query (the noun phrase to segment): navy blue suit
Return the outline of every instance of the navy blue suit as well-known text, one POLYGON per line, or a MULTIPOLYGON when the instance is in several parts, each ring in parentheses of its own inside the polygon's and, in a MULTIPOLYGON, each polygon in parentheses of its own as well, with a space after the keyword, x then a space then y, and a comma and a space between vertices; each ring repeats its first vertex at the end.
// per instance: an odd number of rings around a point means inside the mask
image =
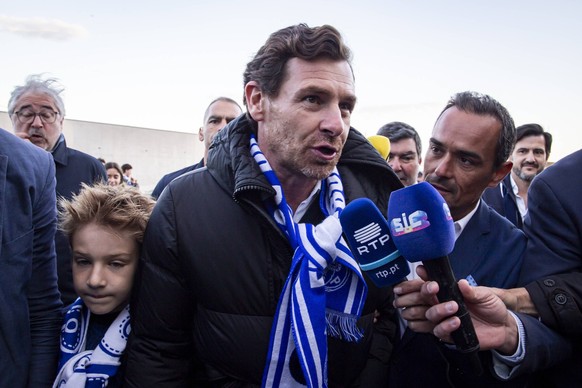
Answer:
MULTIPOLYGON (((550 386, 582 386, 582 380, 582 284, 582 181, 581 177, 582 157, 582 149, 564 158, 545 170, 533 180, 528 192, 528 214, 525 220, 525 232, 529 239, 519 283, 525 285, 540 315, 541 321, 570 339, 575 349, 572 357, 537 378, 541 385, 550 386)), ((528 346, 554 344, 550 334, 528 336, 528 346)), ((527 352, 526 358, 530 357, 536 359, 540 357, 534 352, 527 352)), ((553 354, 566 353, 565 349, 553 354)))
MULTIPOLYGON (((81 184, 84 183, 91 185, 99 181, 107 182, 107 178, 105 170, 102 163, 95 158, 89 155, 74 149, 67 147, 64 137, 62 135, 58 143, 52 153, 56 168, 56 189, 57 197, 69 199, 81 190, 81 184)), ((72 253, 68 239, 61 231, 57 231, 56 238, 57 265, 59 284, 59 288, 62 300, 65 305, 71 304, 77 297, 76 293, 73 286, 71 261, 72 253)))
POLYGON ((56 225, 55 166, 49 153, 5 131, 0 129, 0 329, 0 387, 50 387, 56 374, 61 318, 61 303, 57 286, 56 260, 54 242, 56 225))
MULTIPOLYGON (((522 231, 481 201, 477 210, 456 241, 455 246, 449 257, 456 279, 471 277, 479 285, 506 288, 513 287, 517 284, 523 253, 526 247, 526 238, 522 231)), ((513 381, 503 382, 496 379, 490 371, 491 357, 489 351, 480 353, 485 372, 481 377, 475 376, 466 356, 442 344, 432 334, 416 333, 407 329, 403 336, 396 344, 392 354, 390 376, 390 385, 396 387, 450 387, 449 379, 457 387, 523 386, 525 377, 513 381)))
POLYGON ((501 215, 506 218, 519 228, 523 230, 523 221, 517 205, 517 200, 511 184, 511 174, 508 174, 497 187, 488 188, 485 190, 482 196, 486 203, 501 215))
POLYGON ((186 173, 194 170, 198 168, 204 167, 204 158, 200 162, 194 165, 190 166, 184 168, 167 174, 162 177, 155 187, 151 194, 152 198, 158 199, 165 187, 174 179, 186 173))

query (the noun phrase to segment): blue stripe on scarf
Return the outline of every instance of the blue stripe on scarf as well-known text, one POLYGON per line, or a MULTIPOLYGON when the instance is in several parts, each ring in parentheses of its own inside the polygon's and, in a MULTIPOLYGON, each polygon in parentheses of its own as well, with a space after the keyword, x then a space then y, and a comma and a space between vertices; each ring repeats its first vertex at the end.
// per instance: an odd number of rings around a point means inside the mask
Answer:
POLYGON ((361 314, 367 291, 367 287, 346 243, 341 236, 341 228, 338 218, 345 205, 341 180, 336 168, 323 183, 319 201, 321 210, 327 218, 317 226, 306 224, 296 224, 277 177, 259 148, 254 136, 251 136, 251 152, 266 178, 276 191, 275 206, 266 203, 267 208, 295 250, 290 270, 281 294, 272 326, 268 357, 263 378, 263 386, 290 386, 297 385, 289 369, 289 362, 292 352, 296 354, 309 387, 327 387, 327 334, 348 341, 358 341, 362 335, 356 325, 357 319, 361 314))

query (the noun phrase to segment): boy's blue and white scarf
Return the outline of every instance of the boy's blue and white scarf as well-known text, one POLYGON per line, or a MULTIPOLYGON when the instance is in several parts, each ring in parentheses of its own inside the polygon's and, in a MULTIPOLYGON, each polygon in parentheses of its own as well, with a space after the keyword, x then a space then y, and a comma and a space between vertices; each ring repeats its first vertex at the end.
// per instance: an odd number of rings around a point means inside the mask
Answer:
POLYGON ((110 326, 96 349, 85 351, 87 331, 90 319, 90 311, 84 304, 79 297, 67 312, 61 333, 60 348, 59 371, 52 388, 61 387, 72 387, 77 388, 82 387, 99 388, 107 386, 108 378, 115 375, 120 364, 120 359, 126 347, 127 339, 131 329, 130 324, 129 305, 124 308, 110 326))
POLYGON ((357 341, 363 336, 356 324, 366 299, 367 287, 358 266, 341 234, 342 230, 338 217, 345 205, 341 180, 337 169, 323 182, 320 199, 320 207, 327 219, 317 226, 309 224, 298 224, 293 221, 292 212, 287 204, 279 181, 259 148, 255 138, 251 135, 251 153, 269 182, 276 191, 276 206, 266 204, 277 224, 286 235, 295 251, 288 276, 282 291, 271 331, 270 345, 263 380, 263 387, 306 385, 310 387, 327 387, 327 335, 347 341, 357 341), (297 371, 290 369, 290 361, 292 357, 299 362, 303 376, 297 376, 297 371))

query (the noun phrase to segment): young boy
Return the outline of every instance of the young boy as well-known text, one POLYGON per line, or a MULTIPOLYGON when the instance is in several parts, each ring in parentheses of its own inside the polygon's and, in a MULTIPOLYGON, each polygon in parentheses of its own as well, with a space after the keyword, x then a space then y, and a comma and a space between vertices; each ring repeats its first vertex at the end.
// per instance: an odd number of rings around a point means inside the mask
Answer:
POLYGON ((129 300, 134 276, 138 263, 139 253, 144 231, 155 202, 149 196, 141 194, 137 189, 99 184, 91 187, 84 185, 80 193, 69 200, 60 200, 60 228, 69 238, 73 253, 72 268, 75 292, 80 296, 68 309, 61 332, 59 370, 53 387, 111 387, 122 386, 121 377, 117 373, 130 331, 129 300))

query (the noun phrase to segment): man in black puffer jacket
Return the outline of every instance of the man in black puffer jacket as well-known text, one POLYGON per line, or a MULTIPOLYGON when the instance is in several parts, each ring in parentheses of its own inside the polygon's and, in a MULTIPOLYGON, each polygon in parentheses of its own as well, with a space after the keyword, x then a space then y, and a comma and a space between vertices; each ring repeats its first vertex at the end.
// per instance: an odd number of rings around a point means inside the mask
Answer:
MULTIPOLYGON (((298 24, 275 32, 248 65, 245 74, 245 93, 247 113, 234 120, 217 135, 210 150, 207 166, 177 178, 166 189, 156 205, 145 235, 142 259, 132 298, 132 334, 128 346, 126 381, 128 387, 257 386, 262 384, 271 342, 271 330, 294 257, 291 240, 272 215, 277 206, 275 187, 250 151, 253 136, 280 183, 280 187, 294 221, 319 225, 326 217, 321 207, 319 189, 325 192, 324 184, 337 165, 346 203, 361 197, 371 198, 385 215, 390 192, 403 186, 365 137, 350 126, 350 116, 355 103, 354 80, 350 63, 351 55, 337 31, 330 26, 312 28, 298 24)), ((384 320, 392 310, 390 289, 379 289, 366 279, 368 291, 358 324, 364 338, 354 343, 327 336, 327 360, 320 386, 355 386, 368 357, 375 309, 384 320)), ((294 364, 299 359, 291 357, 291 361, 285 364, 296 381, 305 382, 304 365, 294 364)))

